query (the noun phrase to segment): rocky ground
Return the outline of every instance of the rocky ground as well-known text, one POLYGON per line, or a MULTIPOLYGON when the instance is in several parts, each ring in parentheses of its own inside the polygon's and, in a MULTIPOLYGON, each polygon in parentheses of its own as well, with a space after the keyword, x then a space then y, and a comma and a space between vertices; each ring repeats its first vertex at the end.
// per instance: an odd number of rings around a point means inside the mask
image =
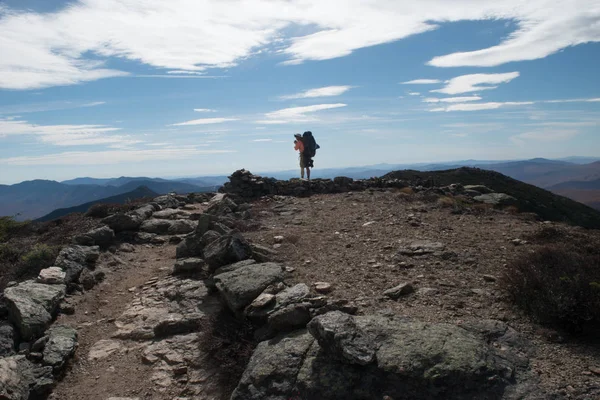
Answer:
POLYGON ((386 309, 397 315, 413 317, 421 321, 459 323, 475 319, 486 318, 504 321, 532 341, 531 364, 543 387, 550 393, 585 398, 600 396, 600 338, 570 339, 563 338, 564 334, 537 326, 512 306, 499 289, 496 281, 506 264, 524 252, 532 251, 536 246, 534 234, 544 227, 554 226, 574 234, 574 240, 597 241, 599 235, 579 228, 535 220, 532 216, 491 210, 469 213, 459 213, 437 202, 414 201, 414 196, 397 191, 367 191, 332 195, 318 195, 307 198, 286 197, 258 202, 254 208, 264 229, 246 234, 251 240, 277 248, 279 261, 294 269, 293 281, 310 283, 325 282, 332 285, 331 297, 354 301, 359 307, 359 315, 386 309), (407 294, 392 298, 384 294, 387 289, 408 283, 411 287, 407 294))
POLYGON ((497 281, 508 263, 542 244, 541 229, 555 228, 563 232, 561 239, 589 245, 600 242, 599 233, 545 221, 507 207, 513 199, 481 187, 463 188, 456 186, 425 192, 397 181, 352 182, 344 179, 316 185, 321 193, 306 197, 309 183, 285 182, 282 190, 298 196, 271 195, 246 202, 238 196, 282 189, 240 171, 241 186, 229 185, 235 195, 214 197, 166 196, 127 213, 115 213, 102 220, 102 227, 77 236, 60 252, 54 267, 43 270, 34 282, 11 283, 5 293, 10 323, 0 321, 0 398, 19 400, 51 391, 50 399, 130 400, 247 399, 434 399, 594 399, 600 397, 600 343, 598 337, 574 337, 535 324, 511 305, 497 281), (229 319, 254 324, 254 338, 226 334, 227 329, 241 329, 242 325, 218 326, 212 321, 226 309, 229 319), (237 375, 259 341, 242 378, 237 375), (449 194, 457 191, 469 195, 460 199, 449 194), (228 373, 234 377, 233 386, 225 384, 228 373), (216 360, 214 350, 225 352, 216 360), (215 335, 224 336, 216 346, 215 335), (232 340, 244 340, 240 348, 232 340))

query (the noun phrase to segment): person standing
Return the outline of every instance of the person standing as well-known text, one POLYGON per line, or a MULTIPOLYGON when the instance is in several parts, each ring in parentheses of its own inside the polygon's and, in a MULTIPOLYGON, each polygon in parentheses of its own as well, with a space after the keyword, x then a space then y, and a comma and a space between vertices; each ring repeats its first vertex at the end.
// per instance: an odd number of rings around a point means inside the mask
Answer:
POLYGON ((306 158, 304 153, 305 149, 303 138, 301 134, 294 134, 295 140, 295 145, 294 149, 299 151, 299 161, 301 173, 301 178, 304 179, 305 173, 305 168, 306 170, 307 177, 310 181, 310 168, 308 164, 306 164, 306 158))

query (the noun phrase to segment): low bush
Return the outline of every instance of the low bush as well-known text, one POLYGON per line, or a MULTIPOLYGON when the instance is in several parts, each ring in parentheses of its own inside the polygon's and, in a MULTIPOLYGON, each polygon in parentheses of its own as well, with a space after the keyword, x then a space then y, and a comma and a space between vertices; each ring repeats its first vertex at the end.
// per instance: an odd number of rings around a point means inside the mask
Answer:
POLYGON ((52 266, 58 254, 58 250, 57 249, 44 244, 36 244, 33 248, 22 256, 16 272, 18 277, 29 276, 35 276, 43 269, 52 266))
POLYGON ((508 294, 514 303, 534 318, 537 322, 573 332, 580 332, 587 327, 600 327, 600 251, 588 251, 577 247, 561 244, 544 245, 535 252, 525 254, 510 264, 502 275, 500 281, 501 286, 508 294))
POLYGON ((108 216, 109 215, 110 207, 112 207, 108 204, 100 203, 99 204, 95 204, 90 207, 85 214, 85 216, 93 218, 103 218, 108 216))
POLYGON ((201 342, 202 350, 208 354, 208 361, 211 367, 214 371, 219 382, 219 386, 223 388, 226 394, 231 394, 237 385, 243 374, 253 353, 257 343, 254 339, 254 330, 252 326, 249 322, 244 322, 236 318, 227 310, 223 309, 222 311, 208 318, 203 330, 206 334, 201 342))
POLYGON ((0 242, 7 240, 11 234, 28 225, 29 223, 28 221, 22 222, 15 221, 13 217, 6 216, 2 216, 0 219, 0 242))

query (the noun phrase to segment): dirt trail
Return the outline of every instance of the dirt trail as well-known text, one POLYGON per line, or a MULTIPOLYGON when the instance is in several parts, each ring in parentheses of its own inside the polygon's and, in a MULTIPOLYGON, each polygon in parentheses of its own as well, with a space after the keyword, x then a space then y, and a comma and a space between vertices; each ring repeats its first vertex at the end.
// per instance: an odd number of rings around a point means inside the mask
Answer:
MULTIPOLYGON (((148 302, 147 296, 160 296, 161 283, 176 285, 189 280, 181 280, 170 276, 175 257, 175 246, 170 243, 161 246, 124 244, 115 254, 109 252, 103 253, 97 267, 107 269, 106 278, 101 284, 89 291, 72 297, 75 310, 74 315, 61 315, 57 322, 77 327, 79 335, 79 348, 70 368, 49 399, 72 400, 106 400, 112 398, 129 397, 135 399, 174 399, 187 393, 190 378, 183 360, 169 353, 162 344, 183 339, 184 345, 193 346, 191 354, 196 347, 198 336, 177 336, 162 340, 113 340, 119 320, 138 304, 148 302), (169 365, 156 369, 160 356, 166 356, 169 365), (149 346, 158 346, 159 357, 148 353, 149 346), (90 350, 101 350, 96 360, 89 359, 90 350), (171 379, 173 369, 177 369, 178 380, 171 379)), ((193 398, 218 398, 218 392, 205 396, 195 391, 193 398)), ((195 281, 196 286, 204 286, 200 281, 195 281)), ((170 287, 165 292, 177 290, 170 287)))

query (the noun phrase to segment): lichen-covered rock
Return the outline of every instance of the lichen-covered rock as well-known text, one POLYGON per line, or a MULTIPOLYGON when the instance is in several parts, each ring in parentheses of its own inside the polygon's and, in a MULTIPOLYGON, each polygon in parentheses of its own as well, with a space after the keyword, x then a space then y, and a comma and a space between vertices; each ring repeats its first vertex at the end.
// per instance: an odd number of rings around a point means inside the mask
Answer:
POLYGON ((86 246, 72 245, 66 247, 61 250, 55 262, 55 266, 61 268, 66 274, 65 280, 67 283, 76 282, 78 279, 80 274, 86 266, 93 264, 99 257, 99 246, 86 246))
POLYGON ((200 234, 202 231, 197 229, 196 232, 185 237, 181 243, 179 243, 176 249, 176 258, 195 257, 203 257, 204 248, 211 243, 221 237, 221 235, 214 231, 210 230, 200 234))
POLYGON ((474 197, 474 200, 482 203, 500 207, 510 206, 514 206, 518 203, 517 199, 509 195, 502 193, 489 193, 487 194, 483 194, 479 196, 474 197))
POLYGON ((59 370, 69 358, 73 356, 77 347, 77 331, 71 327, 60 325, 55 325, 49 329, 46 333, 49 337, 43 352, 43 364, 51 366, 56 370, 59 370))
POLYGON ((11 324, 6 321, 0 321, 0 357, 4 357, 12 355, 15 353, 15 349, 16 333, 15 329, 12 324, 11 324))
POLYGON ((393 399, 514 399, 543 398, 533 379, 527 372, 527 359, 521 355, 527 344, 511 329, 501 322, 491 322, 460 326, 448 324, 430 324, 393 316, 373 315, 354 317, 338 312, 331 312, 315 318, 308 325, 310 335, 301 331, 259 343, 231 400, 280 399, 298 398, 332 400, 337 399, 381 399, 387 396, 393 399))
POLYGON ((114 242, 115 238, 115 234, 113 230, 107 226, 105 226, 92 230, 82 235, 77 236, 74 238, 74 242, 79 245, 90 246, 98 245, 102 248, 107 248, 114 242))
POLYGON ((66 277, 66 272, 61 269, 62 268, 56 267, 50 267, 48 268, 42 269, 38 275, 37 280, 39 283, 52 284, 64 284, 66 277))
POLYGON ((9 315, 10 319, 19 330, 22 339, 27 340, 33 339, 42 335, 51 321, 61 301, 65 296, 66 285, 56 284, 50 285, 38 283, 30 281, 26 281, 12 287, 7 288, 4 293, 9 309, 9 315))
POLYGON ((204 258, 209 266, 214 270, 222 266, 230 264, 247 259, 251 258, 252 254, 252 250, 250 245, 246 239, 240 234, 234 234, 221 237, 220 238, 209 243, 204 249, 204 258))
POLYGON ((264 263, 262 264, 253 264, 241 267, 229 272, 222 273, 214 277, 215 284, 221 295, 224 299, 230 309, 235 312, 239 311, 248 305, 257 297, 270 285, 283 280, 283 269, 279 264, 271 263, 264 263))
POLYGON ((200 258, 184 258, 177 260, 174 266, 173 273, 180 273, 199 272, 203 270, 206 266, 206 262, 200 258))
POLYGON ((143 219, 137 215, 134 215, 122 213, 117 213, 102 219, 102 223, 106 225, 111 228, 114 232, 131 231, 135 231, 139 228, 143 221, 143 219))
POLYGON ((43 367, 37 364, 33 364, 22 355, 14 356, 0 359, 0 399, 7 400, 26 400, 47 394, 55 382, 52 373, 52 367, 47 366, 43 367))

